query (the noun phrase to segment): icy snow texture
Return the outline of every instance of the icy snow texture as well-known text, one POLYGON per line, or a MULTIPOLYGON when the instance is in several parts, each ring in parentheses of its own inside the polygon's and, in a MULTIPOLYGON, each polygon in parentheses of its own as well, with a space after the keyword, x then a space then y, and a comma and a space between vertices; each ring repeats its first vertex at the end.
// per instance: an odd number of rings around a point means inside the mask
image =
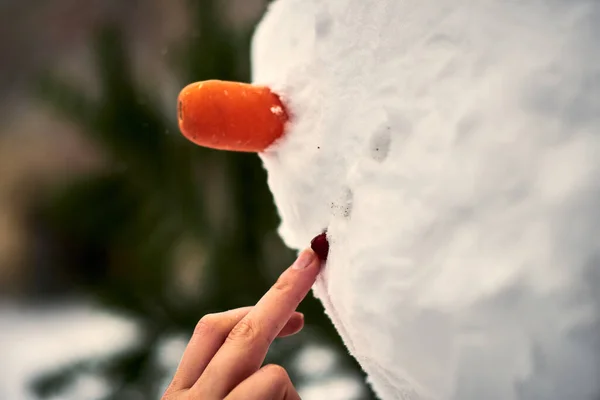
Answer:
POLYGON ((255 34, 252 58, 255 83, 267 84, 282 96, 294 116, 283 139, 261 155, 282 221, 280 232, 287 245, 300 250, 327 227, 331 245, 328 262, 314 289, 349 349, 361 364, 381 399, 540 400, 589 400, 600 397, 600 78, 600 2, 592 0, 503 1, 477 0, 430 1, 416 0, 281 0, 274 2, 255 34))

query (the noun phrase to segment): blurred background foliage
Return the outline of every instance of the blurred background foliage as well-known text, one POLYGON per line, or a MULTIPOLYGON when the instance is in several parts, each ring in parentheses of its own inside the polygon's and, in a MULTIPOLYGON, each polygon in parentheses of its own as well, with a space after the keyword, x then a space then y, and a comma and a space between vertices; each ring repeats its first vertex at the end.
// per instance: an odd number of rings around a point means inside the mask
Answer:
MULTIPOLYGON (((33 388, 39 398, 57 398, 82 374, 100 375, 109 383, 110 393, 105 399, 155 399, 160 397, 165 381, 172 372, 160 364, 155 353, 161 341, 174 335, 189 336, 201 315, 256 303, 282 270, 293 261, 294 253, 285 247, 276 233, 278 218, 260 160, 256 155, 213 151, 194 146, 178 133, 175 116, 175 101, 165 106, 156 87, 136 74, 127 41, 119 24, 108 22, 96 29, 91 45, 96 86, 87 85, 51 69, 42 74, 36 85, 36 95, 53 114, 75 125, 102 155, 101 167, 89 173, 61 181, 30 200, 29 217, 43 251, 36 250, 51 272, 36 277, 43 281, 35 295, 45 299, 64 296, 66 292, 82 294, 107 308, 136 321, 142 335, 132 347, 111 356, 83 360, 35 378, 33 388)), ((165 57, 179 85, 207 79, 250 81, 249 46, 256 19, 236 28, 225 19, 222 3, 216 0, 188 0, 185 7, 191 31, 171 46, 165 57)), ((310 294, 299 309, 306 314, 307 326, 301 334, 275 342, 267 361, 284 365, 297 385, 302 385, 308 378, 292 361, 307 345, 316 343, 334 350, 341 359, 330 376, 352 375, 363 385, 362 372, 346 350, 319 302, 310 294)), ((365 385, 362 399, 374 398, 365 385)))

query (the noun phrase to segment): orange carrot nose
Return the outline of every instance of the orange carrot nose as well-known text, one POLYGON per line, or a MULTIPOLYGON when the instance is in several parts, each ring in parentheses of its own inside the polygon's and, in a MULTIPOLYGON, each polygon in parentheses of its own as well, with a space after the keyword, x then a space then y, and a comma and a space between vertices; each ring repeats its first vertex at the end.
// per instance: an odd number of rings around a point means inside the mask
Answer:
POLYGON ((201 146, 224 150, 250 152, 262 152, 283 134, 284 126, 288 119, 288 115, 278 96, 271 92, 269 88, 242 83, 213 80, 189 84, 181 91, 178 101, 178 117, 180 129, 185 137, 191 141, 201 146))

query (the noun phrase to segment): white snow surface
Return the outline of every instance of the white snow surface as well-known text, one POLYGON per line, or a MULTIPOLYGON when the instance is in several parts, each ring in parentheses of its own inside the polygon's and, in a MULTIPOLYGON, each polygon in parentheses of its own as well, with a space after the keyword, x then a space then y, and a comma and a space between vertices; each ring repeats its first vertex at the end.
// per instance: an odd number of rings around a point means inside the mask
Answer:
MULTIPOLYGON (((39 307, 8 303, 0 303, 0 364, 2 371, 0 378, 0 400, 30 400, 39 399, 31 391, 30 385, 36 379, 79 361, 102 356, 109 356, 129 347, 139 339, 139 331, 134 323, 119 316, 107 313, 85 302, 39 307)), ((51 400, 86 400, 103 398, 108 394, 106 382, 96 376, 83 374, 68 391, 58 396, 53 396, 51 400)))
POLYGON ((314 288, 352 355, 360 362, 380 399, 429 400, 596 400, 600 398, 600 38, 600 1, 590 0, 446 0, 277 0, 271 6, 255 33, 252 55, 254 82, 267 85, 281 95, 293 117, 283 138, 261 155, 282 221, 279 233, 291 248, 302 249, 325 228, 331 245, 329 258, 314 288))

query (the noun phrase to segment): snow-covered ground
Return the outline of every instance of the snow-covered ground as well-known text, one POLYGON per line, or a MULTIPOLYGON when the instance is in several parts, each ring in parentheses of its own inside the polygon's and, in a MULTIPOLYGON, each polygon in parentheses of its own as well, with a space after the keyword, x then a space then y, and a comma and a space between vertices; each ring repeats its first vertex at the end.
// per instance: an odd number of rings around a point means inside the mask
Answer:
MULTIPOLYGON (((137 330, 135 324, 122 318, 97 309, 86 304, 66 305, 40 308, 6 304, 0 306, 0 400, 36 400, 28 388, 30 381, 42 373, 52 371, 56 368, 89 357, 107 355, 131 345, 137 339, 137 330)), ((322 380, 317 379, 335 366, 335 358, 328 350, 317 347, 309 347, 297 360, 300 368, 316 380, 313 384, 298 388, 304 400, 345 400, 360 399, 360 386, 356 380, 344 377, 322 380)), ((50 400, 96 400, 106 393, 106 383, 93 376, 82 376, 68 392, 50 400)), ((186 344, 186 338, 174 337, 163 342, 157 350, 157 355, 162 364, 174 371, 186 344)))
MULTIPOLYGON (((86 305, 65 305, 43 308, 4 304, 0 308, 0 357, 2 368, 0 376, 0 399, 23 400, 34 400, 28 389, 29 382, 40 374, 88 357, 110 354, 131 344, 137 336, 135 325, 123 319, 86 305)), ((105 390, 105 384, 92 377, 79 380, 73 390, 63 396, 61 400, 91 400, 99 398, 105 390)))

